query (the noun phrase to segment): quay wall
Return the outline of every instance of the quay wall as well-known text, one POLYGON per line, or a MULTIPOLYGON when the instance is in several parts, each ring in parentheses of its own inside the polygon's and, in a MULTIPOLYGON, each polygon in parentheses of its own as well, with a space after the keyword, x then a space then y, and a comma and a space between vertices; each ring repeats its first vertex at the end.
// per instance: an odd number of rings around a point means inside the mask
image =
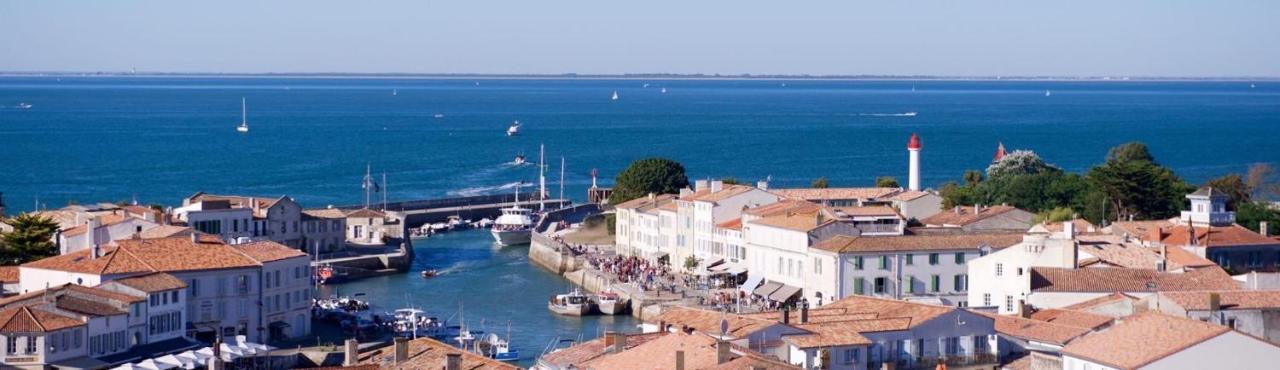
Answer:
POLYGON ((541 267, 549 270, 557 274, 563 274, 570 271, 580 270, 581 266, 578 259, 569 254, 567 250, 563 248, 563 244, 551 238, 538 233, 532 233, 529 255, 530 261, 541 267))

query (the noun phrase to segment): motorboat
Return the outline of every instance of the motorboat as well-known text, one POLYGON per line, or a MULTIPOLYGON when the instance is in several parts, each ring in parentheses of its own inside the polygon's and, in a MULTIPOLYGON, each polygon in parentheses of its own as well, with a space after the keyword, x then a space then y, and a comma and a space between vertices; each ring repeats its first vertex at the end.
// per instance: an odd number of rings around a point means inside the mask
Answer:
POLYGON ((434 269, 430 269, 426 270, 422 270, 421 275, 423 278, 430 278, 438 276, 438 271, 434 269))
POLYGON ((236 131, 242 133, 248 133, 249 129, 247 122, 247 115, 246 100, 242 96, 242 122, 236 127, 236 131))
POLYGON ((522 154, 517 154, 511 163, 516 166, 527 164, 526 157, 522 154))
POLYGON ((444 118, 445 116, 445 115, 441 113, 437 113, 432 116, 435 118, 444 118))
POLYGON ((398 95, 398 91, 395 89, 393 89, 392 95, 394 96, 398 95))
POLYGON ((907 113, 903 113, 902 116, 907 117, 913 117, 917 116, 918 113, 916 112, 905 112, 907 113))
POLYGON ((609 315, 622 314, 627 308, 629 302, 616 293, 611 291, 606 291, 596 294, 596 304, 602 314, 609 315))
POLYGON ((457 215, 448 216, 445 222, 449 230, 453 230, 464 229, 470 224, 457 215))
POLYGON ((23 102, 19 102, 15 107, 18 109, 29 109, 33 107, 31 104, 23 102))
POLYGON ((553 312, 561 315, 576 316, 583 316, 591 313, 592 305, 590 297, 575 289, 569 293, 556 295, 552 296, 548 302, 548 308, 553 312))
POLYGON ((1049 90, 1045 90, 1045 94, 1043 94, 1047 97, 1051 96, 1051 91, 1049 90))
POLYGON ((503 338, 493 333, 488 333, 477 345, 478 349, 481 354, 492 359, 500 361, 514 361, 519 359, 519 352, 510 348, 509 338, 503 338))
POLYGON ((391 315, 393 319, 392 324, 392 328, 396 336, 413 338, 426 337, 439 337, 445 330, 445 325, 436 317, 427 316, 424 311, 414 308, 403 308, 395 310, 391 315))
POLYGON ((520 127, 521 125, 519 121, 517 120, 512 123, 509 127, 506 132, 507 136, 515 136, 519 134, 520 127))
POLYGON ((662 87, 660 92, 663 94, 667 93, 667 89, 664 87, 662 87))
POLYGON ((472 224, 474 228, 487 228, 493 225, 493 220, 489 218, 486 217, 476 221, 472 224))
POLYGON ((507 246, 525 244, 530 243, 533 226, 532 210, 520 207, 519 202, 519 186, 516 187, 515 200, 511 207, 501 209, 501 214, 494 222, 490 229, 493 236, 498 245, 507 246))
POLYGON ((348 272, 343 270, 337 269, 330 265, 323 265, 325 266, 320 266, 315 269, 315 278, 317 283, 322 285, 339 283, 347 280, 348 276, 348 272))

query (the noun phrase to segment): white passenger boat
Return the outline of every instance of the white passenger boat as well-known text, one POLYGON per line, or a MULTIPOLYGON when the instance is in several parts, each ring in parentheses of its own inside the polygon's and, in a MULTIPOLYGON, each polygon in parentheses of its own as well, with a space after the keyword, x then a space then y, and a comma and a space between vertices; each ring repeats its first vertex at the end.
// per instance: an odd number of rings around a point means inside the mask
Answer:
POLYGON ((506 132, 507 136, 515 136, 519 134, 519 132, 521 125, 519 121, 517 120, 512 123, 509 127, 506 132))
POLYGON ((490 230, 498 245, 505 246, 525 244, 531 243, 530 242, 533 225, 532 210, 520 207, 519 202, 519 184, 516 188, 515 201, 511 207, 501 209, 501 214, 494 222, 490 230))
POLYGON ((563 315, 574 316, 583 316, 591 313, 592 305, 590 297, 575 289, 569 293, 552 296, 548 302, 548 307, 552 312, 563 315))
POLYGON ((614 315, 623 313, 627 308, 629 302, 624 299, 614 292, 610 291, 606 291, 596 294, 596 304, 602 314, 609 315, 614 315))

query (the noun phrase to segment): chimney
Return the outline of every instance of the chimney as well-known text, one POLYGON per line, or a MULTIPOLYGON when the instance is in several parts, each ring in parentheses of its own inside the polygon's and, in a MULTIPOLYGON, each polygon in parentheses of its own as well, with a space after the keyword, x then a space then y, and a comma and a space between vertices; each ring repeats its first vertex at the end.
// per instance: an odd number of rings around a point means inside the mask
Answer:
POLYGON ((395 363, 399 364, 403 363, 408 360, 408 338, 402 337, 395 337, 394 340, 394 355, 395 363))
POLYGON ((194 244, 198 244, 199 242, 199 232, 193 231, 190 234, 190 241, 194 244))
POLYGON ((1218 293, 1209 293, 1209 306, 1210 314, 1216 313, 1221 309, 1220 296, 1218 293))
POLYGON ((661 320, 660 320, 658 324, 658 328, 657 331, 660 332, 666 332, 667 330, 667 325, 665 321, 661 320))
POLYGON ((1157 227, 1150 230, 1148 239, 1153 243, 1160 243, 1163 238, 1163 232, 1162 227, 1157 227))
POLYGON ((961 214, 962 208, 961 210, 961 206, 958 205, 954 207, 954 213, 958 215, 961 214))
POLYGON ((626 349, 627 341, 627 335, 623 333, 619 332, 615 332, 614 335, 616 337, 613 342, 614 342, 614 353, 620 353, 626 349))
POLYGON ((717 364, 723 364, 732 360, 733 356, 731 350, 731 348, 726 341, 722 340, 718 340, 716 348, 717 350, 717 364))
POLYGON ((446 370, 461 370, 462 366, 462 354, 458 352, 451 352, 446 354, 446 370))
POLYGON ((656 198, 655 193, 651 192, 649 192, 647 198, 651 201, 652 201, 656 198))
POLYGON ((1063 222, 1063 228, 1064 236, 1068 239, 1074 239, 1076 235, 1074 220, 1070 220, 1063 222))
POLYGON ((1032 312, 1030 304, 1025 303, 1025 300, 1018 300, 1018 317, 1025 318, 1029 319, 1032 312))
POLYGON ((96 259, 100 257, 101 257, 101 248, 97 243, 93 243, 91 247, 90 246, 91 252, 90 251, 91 257, 91 259, 96 259))
MULTIPOLYGON (((769 186, 769 182, 766 178, 766 180, 761 180, 757 182, 757 188, 761 190, 768 190, 769 186)), ((0 199, 0 206, 2 206, 2 199, 0 199)))
POLYGON ((709 186, 709 181, 707 180, 695 180, 694 188, 694 192, 703 190, 708 188, 709 186))
POLYGON ((258 204, 255 197, 250 197, 249 200, 248 208, 249 208, 254 211, 256 211, 258 207, 258 204))
POLYGON ((981 207, 979 204, 975 204, 974 207, 973 214, 976 215, 980 213, 981 207))
POLYGON ((355 366, 358 361, 359 352, 358 345, 358 341, 354 339, 347 339, 344 343, 344 359, 343 366, 355 366))
MULTIPOLYGON (((1260 221, 1259 224, 1259 233, 1264 237, 1268 237, 1269 229, 1268 231, 1269 223, 1266 221, 1260 221)), ((0 216, 3 216, 3 208, 2 199, 0 199, 0 216)))
POLYGON ((801 302, 800 315, 800 324, 807 324, 808 322, 809 306, 807 301, 801 302))
POLYGON ((97 242, 96 233, 96 229, 100 227, 101 223, 101 219, 96 216, 92 216, 88 221, 86 227, 84 247, 92 248, 97 242))
POLYGON ((616 332, 614 331, 606 331, 604 334, 604 338, 605 342, 604 345, 605 353, 617 353, 614 351, 614 347, 617 343, 616 344, 617 337, 615 336, 616 332))
POLYGON ((685 354, 683 350, 677 350, 675 353, 675 366, 674 370, 685 370, 685 354))
POLYGON ((784 307, 779 311, 781 312, 782 320, 782 324, 787 325, 790 323, 789 314, 790 311, 788 307, 784 307))
POLYGON ((715 192, 719 191, 723 189, 723 181, 715 180, 714 181, 710 181, 710 190, 711 192, 715 192))

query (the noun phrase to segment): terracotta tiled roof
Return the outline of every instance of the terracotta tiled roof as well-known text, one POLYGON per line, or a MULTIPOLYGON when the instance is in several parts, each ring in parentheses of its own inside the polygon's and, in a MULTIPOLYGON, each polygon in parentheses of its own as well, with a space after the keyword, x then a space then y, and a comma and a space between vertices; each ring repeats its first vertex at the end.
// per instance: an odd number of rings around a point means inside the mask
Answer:
POLYGON ((1159 294, 1186 310, 1210 310, 1210 294, 1215 293, 1219 296, 1220 310, 1280 309, 1280 290, 1264 290, 1260 291, 1246 290, 1239 291, 1194 291, 1172 292, 1163 292, 1159 294))
POLYGON ((952 311, 956 308, 926 304, 865 296, 855 295, 832 302, 822 308, 827 309, 833 309, 842 308, 846 310, 846 314, 875 314, 879 321, 885 321, 881 330, 875 330, 869 329, 864 331, 902 330, 916 326, 952 311), (910 319, 906 328, 899 329, 896 322, 884 320, 893 318, 905 318, 910 319))
POLYGON ((724 363, 706 368, 704 370, 746 370, 750 369, 771 370, 798 370, 802 368, 753 352, 749 352, 745 355, 724 363))
POLYGON ((0 333, 45 333, 72 327, 86 325, 82 321, 76 318, 61 315, 35 308, 24 306, 16 306, 0 310, 0 333))
POLYGON ((1065 268, 1033 267, 1031 271, 1031 285, 1033 292, 1098 292, 1102 293, 1121 292, 1183 291, 1196 290, 1241 290, 1238 284, 1220 268, 1212 268, 1200 269, 1183 273, 1159 272, 1153 269, 1137 269, 1104 267, 1075 269, 1065 268))
POLYGON ((129 312, 115 306, 102 302, 87 299, 71 295, 63 295, 55 298, 55 306, 59 309, 92 316, 102 316, 123 315, 129 312))
POLYGON ((320 209, 307 209, 300 212, 304 215, 315 218, 338 219, 346 218, 347 216, 345 212, 340 209, 334 208, 322 208, 320 209))
POLYGON ((1050 308, 1051 309, 1042 309, 1031 314, 1030 319, 1058 324, 1091 329, 1097 329, 1107 325, 1114 321, 1112 317, 1082 311, 1050 308))
POLYGON ((887 198, 896 201, 909 201, 917 199, 925 196, 931 194, 924 191, 906 190, 893 195, 887 198))
POLYGON ((721 312, 685 307, 677 307, 661 314, 651 322, 664 322, 677 329, 686 326, 703 333, 720 334, 720 323, 722 319, 728 321, 729 325, 728 335, 741 338, 768 327, 774 325, 776 321, 731 314, 722 316, 721 312))
POLYGON ((236 245, 232 247, 258 262, 263 263, 298 257, 308 257, 306 253, 272 241, 260 241, 236 245))
POLYGON ((802 213, 797 212, 771 216, 749 221, 749 224, 761 225, 791 230, 796 231, 807 232, 838 221, 833 218, 824 216, 822 210, 812 212, 802 213))
POLYGON ((190 235, 194 230, 188 227, 173 225, 161 225, 149 229, 145 229, 139 236, 143 239, 156 239, 190 235))
POLYGON ((364 208, 366 209, 360 209, 348 212, 345 217, 350 218, 382 218, 387 217, 385 213, 380 211, 364 208))
POLYGON ((757 189, 753 187, 745 185, 725 185, 718 191, 713 192, 706 189, 694 193, 694 194, 685 198, 681 198, 680 200, 690 201, 717 202, 739 195, 744 194, 757 189))
POLYGON ((874 187, 867 187, 863 188, 803 188, 781 189, 771 189, 768 191, 780 196, 788 198, 810 201, 837 200, 849 200, 853 199, 862 200, 879 200, 903 192, 902 188, 874 187))
POLYGON ((899 218, 903 218, 894 208, 887 206, 866 206, 864 207, 841 207, 833 208, 833 212, 839 217, 877 216, 891 216, 899 218))
POLYGON ((1231 331, 1228 327, 1152 312, 1135 315, 1123 320, 1108 330, 1073 341, 1062 349, 1063 354, 1122 369, 1135 369, 1171 355, 1222 334, 1231 331))
POLYGON ((668 204, 673 204, 672 202, 676 197, 676 195, 670 194, 656 194, 651 200, 647 195, 618 204, 615 208, 620 209, 637 209, 641 211, 662 206, 668 204))
POLYGON ((1048 232, 1060 232, 1064 230, 1064 224, 1069 223, 1067 222, 1074 224, 1076 233, 1093 233, 1098 231, 1097 227, 1085 219, 1074 219, 1074 220, 1041 224, 1048 232))
POLYGON ((1063 309, 1074 310, 1085 310, 1104 305, 1121 300, 1137 301, 1138 298, 1119 292, 1115 292, 1107 295, 1063 307, 1063 309))
MULTIPOLYGON (((1154 269, 1157 262, 1161 260, 1158 249, 1144 247, 1140 244, 1125 242, 1123 237, 1112 235, 1079 235, 1076 239, 1079 243, 1079 249, 1082 267, 1096 262, 1100 262, 1120 267, 1154 269)), ((1182 267, 1172 262, 1169 268, 1176 269, 1182 267)))
MULTIPOLYGON (((1265 245, 1277 245, 1276 241, 1238 225, 1233 225, 1222 227, 1195 227, 1196 237, 1195 245, 1213 247, 1223 247, 1265 245)), ((1190 245, 1190 227, 1182 225, 1178 225, 1164 230, 1160 242, 1169 245, 1190 245)), ((1151 234, 1146 236, 1150 238, 1151 234)))
POLYGON ((1202 268, 1217 267, 1216 263, 1205 258, 1197 255, 1181 247, 1175 246, 1170 246, 1165 249, 1166 257, 1170 263, 1170 266, 1180 266, 1188 268, 1202 268))
POLYGON ((84 250, 39 260, 22 265, 24 267, 102 275, 203 270, 259 266, 259 263, 228 245, 208 238, 202 238, 199 243, 194 242, 188 237, 174 237, 159 239, 130 239, 115 241, 112 245, 102 248, 102 256, 92 259, 91 250, 84 250))
MULTIPOLYGON (((560 365, 562 368, 571 365, 581 364, 606 354, 605 337, 595 339, 546 354, 540 357, 539 361, 560 365)), ((625 349, 629 349, 650 341, 670 333, 665 332, 655 332, 657 333, 635 334, 627 334, 625 349)))
POLYGON ((716 226, 720 228, 735 230, 742 230, 742 222, 741 218, 734 218, 734 219, 717 224, 716 226))
POLYGON ((883 236, 864 237, 841 235, 826 239, 814 245, 813 248, 839 253, 885 252, 902 251, 955 250, 975 250, 983 246, 988 246, 994 249, 1002 249, 1020 243, 1023 239, 1022 235, 1011 233, 992 233, 990 234, 929 235, 883 236))
POLYGON ((113 280, 111 282, 121 284, 144 292, 151 293, 170 290, 186 288, 188 284, 167 273, 151 273, 148 274, 113 280))
POLYGON ((995 319, 995 330, 1001 334, 1023 339, 1062 345, 1091 332, 1092 329, 1023 318, 1015 316, 989 314, 983 313, 983 315, 995 319))
POLYGON ((780 215, 784 215, 789 212, 796 213, 808 213, 815 212, 821 209, 821 205, 801 200, 791 199, 783 199, 781 201, 745 210, 743 214, 761 217, 766 217, 780 215))
POLYGON ((0 266, 0 282, 7 283, 14 283, 19 282, 19 266, 0 266))
POLYGON ((921 220, 921 223, 929 225, 965 226, 995 216, 1018 210, 1014 206, 998 206, 982 207, 975 215, 974 210, 974 206, 958 206, 952 209, 945 210, 921 220))
POLYGON ((705 335, 697 334, 688 335, 681 333, 672 333, 619 353, 603 356, 585 363, 579 367, 594 370, 666 370, 675 368, 675 351, 684 351, 684 364, 686 369, 703 369, 717 364, 717 352, 715 346, 715 339, 705 335))
POLYGON ((395 363, 394 345, 381 348, 373 351, 360 354, 360 365, 376 365, 382 369, 445 369, 448 353, 461 353, 462 369, 475 370, 504 369, 518 369, 517 367, 481 356, 429 338, 419 338, 408 342, 408 359, 399 364, 395 363))
MULTIPOLYGON (((133 218, 127 215, 111 213, 100 216, 99 220, 100 224, 100 227, 110 226, 133 218)), ((63 230, 62 235, 70 237, 85 234, 88 228, 88 224, 83 224, 63 230)))
POLYGON ((1031 370, 1032 362, 1032 356, 1028 354, 1020 357, 1015 360, 1008 363, 1002 366, 1001 370, 1031 370))
POLYGON ((911 320, 907 318, 897 318, 893 319, 874 319, 803 324, 799 324, 795 326, 810 332, 809 334, 785 335, 782 339, 792 345, 804 349, 822 347, 861 345, 871 344, 870 340, 859 333, 868 332, 905 330, 911 320))

